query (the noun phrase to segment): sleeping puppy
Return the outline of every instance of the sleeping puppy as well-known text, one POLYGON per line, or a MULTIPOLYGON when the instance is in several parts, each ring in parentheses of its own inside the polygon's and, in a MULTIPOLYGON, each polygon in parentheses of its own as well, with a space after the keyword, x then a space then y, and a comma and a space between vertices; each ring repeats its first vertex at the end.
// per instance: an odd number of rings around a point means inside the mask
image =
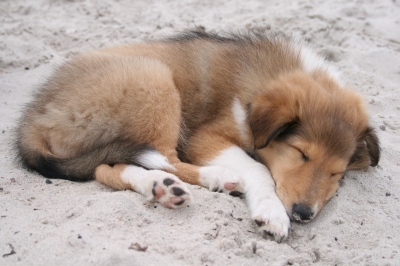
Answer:
POLYGON ((337 190, 339 180, 347 170, 361 170, 378 164, 380 154, 377 136, 369 125, 365 106, 359 94, 342 87, 335 78, 335 73, 328 64, 311 50, 299 42, 280 35, 270 36, 253 33, 221 36, 194 31, 165 40, 103 49, 78 56, 59 67, 35 95, 33 100, 26 108, 19 125, 17 144, 20 158, 24 165, 49 178, 58 178, 76 181, 95 180, 116 189, 130 189, 144 195, 147 200, 157 201, 168 208, 177 208, 191 204, 192 196, 184 182, 205 187, 212 191, 225 192, 235 196, 245 195, 252 217, 262 232, 272 234, 277 242, 287 237, 290 226, 289 217, 297 221, 306 222, 312 220, 337 190))

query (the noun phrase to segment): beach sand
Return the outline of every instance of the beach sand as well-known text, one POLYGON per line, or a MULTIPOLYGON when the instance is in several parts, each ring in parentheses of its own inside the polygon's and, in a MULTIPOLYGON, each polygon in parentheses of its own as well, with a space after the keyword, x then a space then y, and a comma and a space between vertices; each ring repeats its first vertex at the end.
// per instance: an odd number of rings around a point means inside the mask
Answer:
POLYGON ((400 155, 400 4, 398 0, 376 1, 278 1, 231 1, 223 0, 203 1, 185 0, 177 1, 83 0, 79 1, 43 0, 2 0, 0 4, 0 236, 0 265, 311 265, 400 265, 400 259, 400 155), (23 107, 31 98, 32 94, 56 66, 76 54, 106 46, 131 43, 164 37, 192 27, 203 27, 208 31, 234 31, 250 29, 257 31, 279 31, 300 36, 320 53, 324 53, 341 70, 343 83, 361 93, 367 102, 372 124, 376 129, 381 142, 382 158, 378 166, 365 172, 348 172, 335 196, 312 222, 304 225, 292 223, 293 230, 288 239, 280 244, 262 237, 251 219, 244 201, 224 194, 212 193, 198 186, 189 186, 195 199, 193 204, 183 209, 169 210, 158 204, 146 203, 142 195, 129 191, 115 191, 96 182, 76 183, 63 180, 52 180, 51 184, 36 173, 26 171, 15 162, 15 129, 23 107))

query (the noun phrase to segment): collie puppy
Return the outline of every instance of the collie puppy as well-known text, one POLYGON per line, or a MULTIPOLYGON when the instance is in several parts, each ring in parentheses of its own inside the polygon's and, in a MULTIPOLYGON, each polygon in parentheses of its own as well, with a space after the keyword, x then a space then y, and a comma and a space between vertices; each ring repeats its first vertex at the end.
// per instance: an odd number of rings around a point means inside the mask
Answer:
POLYGON ((140 193, 150 201, 157 201, 168 208, 178 208, 191 203, 192 196, 185 183, 202 186, 212 191, 224 192, 236 196, 245 195, 252 217, 262 232, 273 236, 277 242, 287 237, 290 226, 290 219, 305 222, 312 220, 337 190, 339 181, 347 170, 362 170, 378 164, 380 155, 378 138, 369 124, 364 102, 358 94, 345 88, 336 80, 334 71, 323 59, 299 42, 280 35, 270 36, 251 33, 238 35, 230 34, 224 36, 195 31, 165 40, 103 49, 78 56, 59 67, 41 87, 25 110, 19 125, 17 146, 20 158, 24 165, 49 178, 58 178, 76 181, 95 180, 118 190, 129 189, 140 193))

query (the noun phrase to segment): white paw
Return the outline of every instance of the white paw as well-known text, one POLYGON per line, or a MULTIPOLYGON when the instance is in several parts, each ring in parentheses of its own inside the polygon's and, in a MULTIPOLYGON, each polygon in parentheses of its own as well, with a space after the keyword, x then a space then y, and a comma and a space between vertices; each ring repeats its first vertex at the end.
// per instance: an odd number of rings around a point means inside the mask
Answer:
POLYGON ((152 181, 151 185, 150 190, 146 191, 146 196, 147 200, 152 201, 157 201, 161 203, 165 207, 173 209, 182 207, 187 205, 191 203, 193 199, 191 194, 185 184, 179 178, 172 174, 157 170, 148 171, 150 172, 148 178, 152 181))
POLYGON ((279 199, 274 197, 275 198, 268 198, 260 200, 255 207, 252 213, 252 218, 256 223, 259 227, 262 234, 272 235, 277 242, 281 242, 283 240, 287 238, 290 228, 290 221, 285 209, 279 199))
POLYGON ((205 167, 201 167, 200 172, 200 183, 205 187, 209 188, 210 191, 219 192, 224 192, 237 197, 242 195, 244 190, 240 182, 240 178, 236 174, 229 170, 223 167, 217 166, 207 166, 205 167))

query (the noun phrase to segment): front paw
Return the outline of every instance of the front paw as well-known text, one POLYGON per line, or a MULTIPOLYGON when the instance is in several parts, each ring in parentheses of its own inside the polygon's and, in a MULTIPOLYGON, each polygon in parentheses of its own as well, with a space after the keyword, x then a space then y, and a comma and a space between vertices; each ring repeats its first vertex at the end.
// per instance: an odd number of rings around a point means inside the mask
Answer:
POLYGON ((238 197, 242 195, 244 190, 240 182, 240 178, 236 174, 229 170, 223 167, 217 166, 207 166, 201 168, 200 173, 200 183, 205 187, 214 192, 227 193, 233 196, 238 197))
POLYGON ((264 199, 259 201, 254 211, 253 210, 252 218, 258 226, 262 234, 266 234, 274 237, 275 241, 280 242, 287 238, 290 228, 290 221, 285 209, 277 197, 276 199, 264 199))

